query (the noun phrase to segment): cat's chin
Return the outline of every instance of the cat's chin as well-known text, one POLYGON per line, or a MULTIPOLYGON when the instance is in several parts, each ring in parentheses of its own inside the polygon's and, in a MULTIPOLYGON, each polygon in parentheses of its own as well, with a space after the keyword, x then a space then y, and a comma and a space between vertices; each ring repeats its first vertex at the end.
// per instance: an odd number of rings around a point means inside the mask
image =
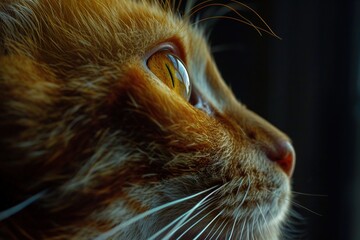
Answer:
POLYGON ((237 226, 233 227, 233 222, 224 220, 224 222, 228 222, 228 225, 225 226, 221 223, 213 226, 208 229, 204 230, 199 227, 199 229, 187 231, 185 234, 177 234, 169 239, 197 239, 201 240, 210 239, 235 239, 248 240, 252 239, 261 240, 275 240, 279 238, 279 225, 272 226, 268 226, 259 228, 256 223, 252 224, 246 223, 241 223, 237 226), (249 232, 250 228, 253 232, 249 232))
POLYGON ((216 218, 216 215, 207 217, 209 219, 202 219, 204 223, 198 223, 197 220, 192 221, 173 234, 170 231, 161 236, 165 239, 232 239, 251 240, 249 239, 264 240, 275 240, 279 238, 281 226, 281 221, 274 219, 267 220, 264 216, 256 216, 256 213, 254 216, 239 221, 233 218, 216 218), (173 236, 166 238, 167 234, 171 234, 173 236))
POLYGON ((259 218, 260 223, 263 219, 266 223, 277 222, 284 218, 289 207, 291 200, 290 184, 288 179, 280 174, 280 177, 276 178, 270 183, 263 183, 262 185, 260 180, 256 180, 259 184, 251 184, 251 182, 243 183, 245 181, 240 180, 236 181, 235 180, 228 183, 229 186, 224 188, 224 192, 222 192, 222 202, 224 209, 224 215, 236 219, 244 219, 259 218), (242 186, 240 187, 235 183, 242 181, 242 186))
POLYGON ((191 221, 179 230, 171 237, 168 239, 242 239, 271 240, 275 240, 279 238, 281 226, 285 217, 284 217, 288 207, 288 204, 284 204, 279 207, 274 207, 278 210, 272 212, 276 215, 264 214, 261 209, 269 209, 274 206, 260 206, 247 216, 241 216, 241 220, 237 217, 224 217, 218 218, 217 214, 211 214, 202 220, 201 218, 191 221))
POLYGON ((270 240, 279 238, 280 231, 282 224, 286 218, 286 214, 290 204, 290 185, 288 180, 279 177, 279 185, 270 190, 265 188, 257 189, 259 186, 252 184, 244 180, 233 180, 213 188, 196 198, 190 209, 187 207, 179 206, 176 211, 171 214, 167 213, 160 217, 163 222, 164 226, 175 220, 177 223, 171 226, 168 231, 162 234, 160 239, 243 239, 270 240), (174 217, 175 216, 180 216, 180 220, 174 217), (200 206, 196 207, 197 203, 200 206))
MULTIPOLYGON (((290 197, 285 194, 283 198, 272 199, 272 203, 264 203, 263 200, 255 200, 251 203, 256 207, 247 206, 249 207, 232 212, 232 216, 225 217, 217 218, 217 214, 213 214, 206 219, 203 224, 199 224, 197 228, 189 231, 185 234, 183 239, 212 239, 212 237, 215 239, 243 239, 270 240, 279 238, 280 230, 284 220, 286 219, 286 214, 289 207, 289 200, 285 200, 290 197)), ((186 231, 185 227, 182 231, 186 231)))

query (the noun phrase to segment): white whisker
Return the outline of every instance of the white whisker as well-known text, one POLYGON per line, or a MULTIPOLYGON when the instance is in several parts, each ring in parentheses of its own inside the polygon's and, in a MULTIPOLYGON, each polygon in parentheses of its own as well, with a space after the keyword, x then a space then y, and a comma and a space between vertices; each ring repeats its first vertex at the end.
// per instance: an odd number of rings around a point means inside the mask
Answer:
POLYGON ((212 227, 209 231, 207 235, 205 236, 204 240, 208 239, 208 237, 212 234, 216 227, 219 220, 218 218, 212 227))
POLYGON ((248 179, 248 187, 246 191, 242 201, 239 206, 239 208, 242 206, 245 201, 248 194, 250 190, 250 185, 251 187, 252 182, 249 176, 248 179))
POLYGON ((221 224, 217 227, 216 231, 210 236, 209 240, 211 240, 220 229, 225 223, 226 226, 225 221, 226 223, 226 219, 224 219, 221 224))
MULTIPOLYGON (((243 198, 238 208, 239 210, 234 221, 230 234, 229 238, 227 239, 231 240, 234 230, 238 217, 239 214, 241 209, 240 209, 243 204, 245 201, 248 194, 250 190, 251 182, 252 184, 250 177, 248 177, 248 186, 243 198)), ((237 194, 239 190, 240 189, 238 189, 237 194)))
MULTIPOLYGON (((179 217, 174 220, 168 224, 152 236, 147 240, 152 240, 159 236, 162 233, 167 229, 180 220, 184 217, 190 212, 191 212, 193 208, 191 208, 191 209, 187 211, 179 217)), ((203 207, 202 209, 193 216, 186 221, 182 224, 181 224, 179 228, 186 224, 189 220, 190 221, 199 214, 208 208, 211 205, 205 205, 212 199, 208 199, 208 201, 204 202, 204 205, 198 208, 203 207)))
POLYGON ((174 220, 172 221, 160 230, 158 231, 149 238, 148 240, 152 240, 159 236, 161 234, 169 228, 178 221, 185 216, 187 216, 185 215, 189 212, 188 211, 186 212, 174 220))
POLYGON ((189 211, 186 216, 183 217, 179 223, 178 222, 176 226, 162 239, 165 240, 166 240, 170 238, 175 232, 179 230, 188 217, 198 208, 203 204, 206 199, 207 199, 222 188, 227 184, 225 184, 216 189, 206 196, 200 201, 192 208, 189 211))
POLYGON ((2 221, 21 211, 22 210, 38 200, 45 195, 46 191, 47 190, 45 190, 36 194, 22 202, 12 207, 0 212, 0 221, 2 221))
MULTIPOLYGON (((181 225, 179 228, 179 229, 184 226, 200 214, 209 207, 212 205, 210 204, 203 209, 195 214, 181 225)), ((209 213, 205 214, 201 219, 202 219, 209 215, 209 213)), ((191 227, 189 227, 187 231, 182 234, 183 235, 189 230, 190 230, 191 227)), ((179 236, 178 238, 180 238, 179 236)))
POLYGON ((246 235, 248 240, 250 240, 250 227, 247 227, 246 230, 246 235))
POLYGON ((256 203, 257 207, 258 208, 263 219, 266 227, 268 231, 269 233, 270 231, 270 230, 267 219, 266 219, 264 214, 261 209, 258 203, 256 203))
POLYGON ((254 237, 254 226, 257 225, 258 225, 258 220, 256 220, 253 218, 252 222, 251 231, 252 235, 251 233, 251 239, 254 240, 255 240, 254 237))
MULTIPOLYGON (((306 210, 314 214, 319 216, 323 216, 323 215, 308 208, 304 206, 299 203, 298 203, 292 199, 287 197, 282 198, 286 201, 287 201, 296 206, 306 210)), ((273 194, 275 195, 273 196, 280 197, 280 194, 278 194, 267 189, 265 190, 269 191, 272 195, 273 194)))
POLYGON ((94 238, 94 240, 105 240, 117 233, 120 230, 127 227, 132 224, 144 218, 157 212, 162 210, 180 203, 196 197, 202 194, 212 190, 217 187, 219 186, 217 185, 216 185, 200 192, 180 199, 167 203, 149 210, 134 217, 124 222, 119 224, 110 230, 94 238))
POLYGON ((183 236, 190 230, 205 218, 213 212, 219 208, 215 208, 217 209, 214 209, 204 215, 189 227, 178 237, 177 238, 176 240, 182 239, 180 238, 183 236))
MULTIPOLYGON (((234 230, 235 226, 239 216, 240 212, 241 209, 240 209, 245 200, 251 185, 250 182, 249 183, 246 193, 245 193, 243 198, 238 208, 238 212, 237 213, 234 221, 232 227, 229 238, 227 239, 231 240, 234 230)), ((241 182, 239 186, 238 187, 236 195, 237 196, 239 192, 240 188, 242 185, 243 180, 241 180, 241 182)))
POLYGON ((218 235, 216 239, 217 240, 221 235, 221 234, 226 227, 228 223, 227 221, 226 223, 221 230, 218 235))
POLYGON ((300 195, 314 197, 328 197, 328 195, 322 194, 315 194, 307 193, 292 191, 292 193, 294 193, 296 195, 300 195))
POLYGON ((297 206, 306 210, 318 216, 323 216, 323 215, 312 210, 292 200, 285 199, 289 201, 296 206, 297 206))
POLYGON ((242 239, 242 236, 245 228, 246 220, 245 218, 243 224, 241 231, 239 239, 242 239))
POLYGON ((238 212, 234 221, 232 227, 229 238, 227 239, 231 240, 234 230, 236 223, 238 219, 239 214, 240 210, 239 211, 239 212, 238 212))
POLYGON ((216 215, 203 229, 194 239, 195 240, 199 238, 204 232, 213 222, 214 221, 225 211, 224 209, 216 215))

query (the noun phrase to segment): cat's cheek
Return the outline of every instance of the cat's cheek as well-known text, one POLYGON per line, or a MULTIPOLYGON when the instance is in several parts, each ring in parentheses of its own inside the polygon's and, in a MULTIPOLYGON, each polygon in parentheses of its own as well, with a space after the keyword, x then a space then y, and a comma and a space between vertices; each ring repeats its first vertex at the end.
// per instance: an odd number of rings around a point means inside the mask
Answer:
MULTIPOLYGON (((270 239, 274 239, 278 231, 279 224, 285 219, 287 210, 289 206, 289 197, 286 193, 276 197, 282 199, 281 201, 273 200, 269 200, 269 191, 259 191, 259 186, 254 186, 256 182, 261 182, 261 178, 257 179, 253 177, 253 182, 239 181, 235 180, 221 188, 221 192, 216 192, 211 199, 211 194, 206 194, 175 205, 170 208, 160 212, 156 215, 150 217, 145 220, 138 223, 131 229, 135 231, 142 225, 144 237, 148 237, 146 233, 150 236, 171 222, 177 217, 189 210, 195 205, 204 200, 209 196, 211 200, 211 206, 202 216, 206 213, 210 213, 203 220, 204 224, 199 224, 185 235, 188 238, 194 238, 206 225, 210 221, 222 211, 222 215, 219 222, 226 222, 229 226, 229 231, 234 221, 238 227, 247 224, 251 225, 255 218, 257 223, 253 233, 255 235, 260 234, 258 239, 262 239, 260 235, 265 233, 270 239), (157 224, 148 224, 152 222, 157 224)), ((175 178, 160 183, 153 187, 148 186, 144 187, 136 186, 129 190, 128 195, 140 202, 144 204, 150 209, 173 201, 177 201, 208 188, 212 178, 206 177, 202 178, 201 175, 175 178)), ((288 186, 284 185, 281 190, 274 191, 277 193, 283 193, 288 192, 288 186)), ((179 234, 196 221, 192 220, 182 229, 179 234)), ((121 231, 118 236, 123 236, 121 231)), ((278 180, 283 182, 283 179, 278 180)))
MULTIPOLYGON (((115 87, 113 92, 109 96, 109 103, 111 111, 118 112, 125 108, 127 115, 136 115, 144 117, 147 121, 154 124, 154 128, 158 128, 157 131, 182 135, 183 134, 189 134, 190 136, 186 137, 187 141, 191 139, 192 134, 195 140, 201 138, 200 133, 205 132, 204 136, 209 134, 205 133, 216 129, 218 124, 216 120, 203 111, 198 109, 172 91, 163 84, 159 83, 153 76, 146 71, 136 69, 137 65, 128 69, 125 76, 119 84, 119 87, 115 87)), ((126 118, 125 113, 118 117, 126 118)), ((150 131, 157 129, 148 129, 150 131)))

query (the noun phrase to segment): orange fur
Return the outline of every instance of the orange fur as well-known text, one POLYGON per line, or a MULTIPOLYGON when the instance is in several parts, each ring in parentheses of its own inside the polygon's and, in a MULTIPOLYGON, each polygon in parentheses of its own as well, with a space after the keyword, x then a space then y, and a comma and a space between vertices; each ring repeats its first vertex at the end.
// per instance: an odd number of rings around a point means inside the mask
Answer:
MULTIPOLYGON (((289 176, 293 169, 294 154, 291 149, 283 147, 281 143, 289 141, 288 137, 239 103, 222 79, 214 63, 201 31, 175 15, 170 8, 154 1, 106 0, 79 1, 75 0, 16 0, 0 2, 0 90, 0 122, 1 140, 0 180, 6 200, 3 206, 10 207, 41 191, 46 190, 45 197, 3 221, 0 226, 0 235, 10 239, 90 239, 98 236, 130 218, 169 201, 202 191, 213 186, 221 186, 214 196, 213 209, 223 208, 219 219, 229 222, 228 231, 234 223, 237 227, 236 236, 240 236, 241 225, 250 229, 253 222, 259 221, 250 236, 260 239, 276 239, 280 234, 279 229, 286 216, 290 197, 289 176), (178 48, 178 55, 187 66, 194 89, 209 106, 209 112, 194 106, 163 85, 146 67, 146 56, 153 48, 168 41, 178 48)), ((185 210, 194 206, 199 197, 147 218, 115 233, 112 237, 122 239, 146 239, 185 210)), ((194 237, 200 226, 188 233, 187 238, 194 237)))

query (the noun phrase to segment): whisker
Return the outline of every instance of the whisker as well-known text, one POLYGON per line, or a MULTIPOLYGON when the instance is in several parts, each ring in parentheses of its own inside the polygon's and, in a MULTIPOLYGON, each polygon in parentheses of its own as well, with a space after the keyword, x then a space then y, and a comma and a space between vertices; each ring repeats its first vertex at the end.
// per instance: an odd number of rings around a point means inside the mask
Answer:
POLYGON ((241 230, 239 239, 242 239, 243 231, 244 233, 244 228, 246 223, 246 219, 245 219, 241 230))
POLYGON ((215 229, 219 220, 218 218, 208 233, 205 237, 204 240, 208 239, 208 236, 209 238, 212 233, 213 235, 213 232, 215 229))
POLYGON ((121 223, 114 227, 110 230, 97 236, 94 240, 105 240, 113 235, 120 230, 144 218, 157 212, 167 208, 183 202, 196 197, 202 194, 210 191, 218 187, 218 185, 217 185, 192 195, 167 203, 149 210, 142 213, 122 223, 121 223))
MULTIPOLYGON (((231 240, 234 230, 235 226, 239 216, 240 211, 240 207, 241 207, 247 195, 247 192, 246 192, 239 207, 238 206, 238 211, 237 213, 234 221, 232 227, 229 238, 229 240, 231 240)), ((238 187, 236 195, 237 196, 239 192, 240 188, 242 185, 243 180, 241 180, 241 182, 238 187)), ((247 189, 247 191, 248 191, 250 187, 250 183, 247 189)))
MULTIPOLYGON (((167 229, 187 215, 187 214, 193 210, 193 208, 191 208, 191 209, 187 211, 179 217, 174 220, 164 227, 163 228, 148 239, 149 240, 155 239, 157 237, 167 229)), ((204 204, 205 206, 199 206, 204 208, 202 208, 202 209, 189 219, 182 224, 181 224, 180 228, 182 226, 202 212, 208 208, 211 204, 206 205, 207 204, 207 200, 204 204)), ((212 199, 208 199, 209 202, 212 199)))
MULTIPOLYGON (((251 233, 254 233, 254 225, 256 224, 256 220, 254 219, 252 220, 251 233)), ((254 234, 251 235, 252 240, 254 240, 254 234)))
POLYGON ((225 211, 224 209, 216 215, 203 229, 194 239, 195 240, 199 238, 204 232, 213 222, 214 221, 225 211))
MULTIPOLYGON (((261 36, 261 32, 258 29, 256 25, 253 24, 250 20, 246 18, 241 14, 234 8, 232 6, 220 3, 209 3, 208 5, 202 6, 198 8, 193 12, 190 15, 190 17, 194 14, 202 10, 202 9, 214 6, 218 6, 223 7, 229 10, 229 11, 234 13, 246 22, 248 26, 249 25, 253 27, 253 28, 257 30, 257 31, 261 36)), ((222 16, 224 15, 220 15, 218 16, 222 16)))
MULTIPOLYGON (((247 191, 246 192, 244 199, 246 198, 247 194, 249 191, 251 183, 251 180, 249 176, 248 180, 249 178, 249 186, 247 191)), ((255 220, 256 219, 252 220, 251 231, 252 232, 254 232, 254 228, 255 220)), ((250 233, 249 229, 247 229, 247 236, 248 238, 246 239, 250 239, 249 235, 250 233)), ((254 238, 253 234, 251 237, 254 238)))
POLYGON ((186 216, 183 217, 180 222, 175 225, 177 226, 174 226, 173 230, 168 233, 163 239, 164 240, 165 240, 172 236, 175 232, 179 230, 181 226, 186 220, 198 207, 202 205, 205 200, 218 191, 226 185, 225 183, 224 185, 223 185, 216 189, 206 196, 200 201, 191 209, 189 211, 186 216))
MULTIPOLYGON (((210 17, 206 17, 199 20, 193 23, 195 25, 199 24, 201 22, 213 19, 228 19, 242 23, 247 25, 252 26, 252 25, 245 21, 234 17, 228 16, 214 16, 210 17)), ((264 32, 275 37, 279 39, 282 39, 276 35, 275 36, 269 31, 261 27, 258 27, 257 25, 256 29, 260 31, 264 32)))
MULTIPOLYGON (((210 204, 203 209, 195 214, 190 218, 183 223, 179 228, 178 230, 182 227, 184 226, 196 217, 202 212, 206 209, 212 205, 210 204)), ((182 235, 186 234, 184 233, 180 235, 177 239, 179 239, 182 235)), ((206 216, 208 215, 207 213, 206 216)))
POLYGON ((231 240, 234 230, 236 223, 238 219, 239 214, 240 210, 237 214, 232 226, 229 238, 227 239, 231 240))
POLYGON ((2 221, 21 211, 22 210, 38 200, 44 196, 46 192, 46 190, 44 190, 30 197, 24 201, 16 205, 5 210, 0 212, 0 221, 2 221))
MULTIPOLYGON (((286 197, 283 198, 283 199, 295 205, 312 213, 319 216, 323 216, 323 215, 317 212, 306 207, 292 199, 290 199, 286 197)), ((267 189, 264 190, 266 190, 272 194, 273 194, 277 197, 280 197, 280 194, 278 193, 273 192, 267 189)))
POLYGON ((258 210, 259 210, 262 217, 264 221, 266 227, 268 231, 269 233, 270 231, 270 230, 267 219, 266 219, 264 214, 261 209, 261 208, 258 203, 256 203, 258 210))
POLYGON ((226 223, 221 230, 218 235, 216 239, 216 240, 220 238, 218 237, 220 237, 222 232, 223 232, 226 227, 228 223, 227 221, 226 223))
MULTIPOLYGON (((326 194, 317 194, 311 193, 292 191, 294 190, 290 191, 295 195, 309 196, 314 197, 328 197, 328 195, 326 194)), ((268 188, 264 190, 272 191, 270 190, 276 190, 279 188, 268 188)))
POLYGON ((276 34, 275 33, 261 16, 253 9, 247 5, 236 0, 229 0, 236 5, 234 6, 236 7, 231 7, 235 5, 230 4, 216 3, 208 3, 214 1, 212 0, 208 0, 201 2, 193 7, 189 10, 188 11, 188 18, 191 18, 191 16, 199 12, 203 9, 213 6, 220 6, 228 9, 242 19, 232 18, 234 17, 228 17, 221 15, 214 16, 210 17, 205 17, 201 20, 197 20, 194 24, 197 25, 201 22, 206 20, 213 19, 218 19, 225 18, 234 20, 243 23, 252 27, 261 35, 261 31, 262 31, 277 38, 281 40, 281 38, 276 34), (235 9, 239 7, 243 7, 251 12, 265 25, 266 29, 263 28, 259 26, 257 26, 251 21, 247 18, 245 17, 235 9))
POLYGON ((160 230, 154 234, 150 237, 149 238, 148 240, 152 240, 159 236, 161 234, 174 224, 184 217, 184 216, 188 215, 187 214, 190 210, 186 212, 174 220, 172 221, 160 230))
POLYGON ((292 200, 290 202, 296 206, 297 206, 310 212, 318 216, 323 216, 323 215, 312 210, 296 202, 292 200))
POLYGON ((194 5, 196 2, 196 0, 190 0, 186 1, 185 11, 184 12, 184 16, 188 19, 189 19, 189 15, 191 14, 193 7, 194 9, 194 5))
POLYGON ((176 11, 177 12, 179 12, 182 2, 182 0, 179 0, 177 4, 176 11))
POLYGON ((269 35, 272 35, 277 38, 280 39, 282 39, 279 36, 274 33, 274 32, 262 17, 253 9, 247 5, 236 0, 230 0, 230 1, 238 4, 248 9, 256 15, 260 20, 260 21, 264 23, 264 24, 269 30, 271 34, 269 35))
POLYGON ((245 201, 247 196, 249 192, 252 181, 251 180, 249 176, 248 179, 248 187, 243 198, 241 204, 240 202, 239 208, 242 206, 245 201))
POLYGON ((179 236, 178 236, 176 240, 182 239, 180 238, 183 236, 195 226, 205 218, 213 212, 217 210, 219 208, 216 208, 212 210, 204 215, 189 227, 179 236))
POLYGON ((203 5, 208 4, 206 3, 211 2, 215 0, 204 0, 206 1, 201 1, 201 2, 195 5, 190 8, 189 9, 189 14, 188 16, 190 17, 194 15, 194 12, 198 11, 194 9, 196 9, 203 5))
POLYGON ((296 195, 310 196, 313 197, 328 197, 328 195, 322 194, 315 194, 307 193, 292 191, 292 193, 294 193, 296 195))
POLYGON ((226 224, 227 225, 226 219, 224 219, 221 224, 217 227, 216 231, 213 233, 209 239, 209 240, 213 239, 213 238, 218 231, 219 231, 223 224, 225 228, 226 224))

